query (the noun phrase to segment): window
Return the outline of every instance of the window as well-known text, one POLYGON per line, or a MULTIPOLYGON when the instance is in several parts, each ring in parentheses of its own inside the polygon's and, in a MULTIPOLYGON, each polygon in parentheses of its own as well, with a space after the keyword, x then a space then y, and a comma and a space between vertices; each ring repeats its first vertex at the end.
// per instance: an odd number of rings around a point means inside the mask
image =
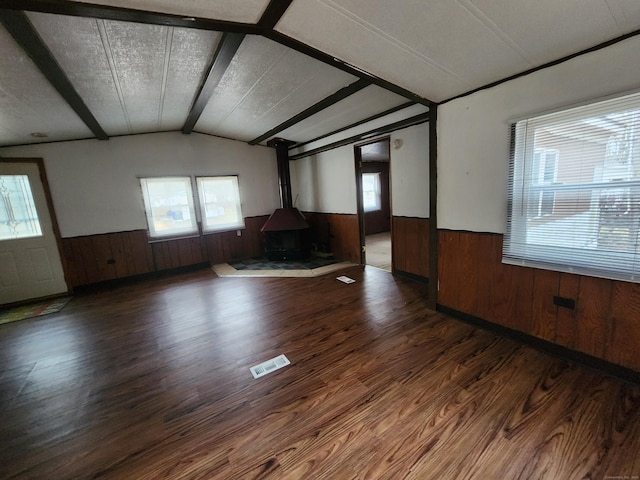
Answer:
POLYGON ((42 236, 42 232, 31 189, 28 177, 27 175, 0 175, 0 240, 5 240, 34 237, 42 236))
POLYGON ((239 193, 238 176, 222 176, 220 177, 198 177, 197 182, 202 220, 203 231, 208 232, 239 229, 244 227, 244 221, 241 209, 241 205, 239 193))
POLYGON ((366 173, 362 174, 363 207, 365 212, 381 210, 381 191, 380 172, 374 173, 366 173))
POLYGON ((503 263, 524 265, 609 278, 640 282, 640 247, 639 242, 640 212, 640 94, 634 94, 518 121, 513 127, 514 138, 510 176, 508 221, 503 254, 503 263))
POLYGON ((162 178, 140 178, 150 237, 155 238, 162 238, 198 234, 198 229, 194 206, 190 177, 166 177, 162 178))

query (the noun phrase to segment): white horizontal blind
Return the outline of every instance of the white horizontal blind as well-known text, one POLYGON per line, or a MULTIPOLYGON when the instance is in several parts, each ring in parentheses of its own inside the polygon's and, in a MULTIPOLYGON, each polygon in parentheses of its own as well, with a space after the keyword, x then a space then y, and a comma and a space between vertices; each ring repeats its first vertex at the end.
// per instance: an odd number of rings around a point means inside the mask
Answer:
POLYGON ((508 222, 503 251, 503 262, 602 277, 640 282, 640 250, 638 242, 640 223, 640 94, 634 94, 519 121, 513 127, 514 141, 509 183, 509 201, 508 222))

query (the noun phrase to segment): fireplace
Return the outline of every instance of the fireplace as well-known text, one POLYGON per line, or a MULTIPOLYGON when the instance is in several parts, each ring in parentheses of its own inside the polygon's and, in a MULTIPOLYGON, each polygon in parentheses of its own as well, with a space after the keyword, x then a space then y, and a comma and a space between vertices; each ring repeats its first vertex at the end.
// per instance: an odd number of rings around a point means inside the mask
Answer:
POLYGON ((292 195, 291 191, 288 149, 291 142, 280 139, 275 139, 268 142, 268 145, 276 149, 281 201, 282 208, 276 209, 261 229, 264 237, 265 254, 270 261, 285 260, 301 260, 309 257, 311 248, 311 230, 302 213, 296 208, 292 206, 292 195))
POLYGON ((303 216, 296 208, 290 207, 277 209, 269 218, 261 230, 264 236, 265 254, 270 261, 279 260, 302 260, 309 257, 311 243, 310 228, 303 216))

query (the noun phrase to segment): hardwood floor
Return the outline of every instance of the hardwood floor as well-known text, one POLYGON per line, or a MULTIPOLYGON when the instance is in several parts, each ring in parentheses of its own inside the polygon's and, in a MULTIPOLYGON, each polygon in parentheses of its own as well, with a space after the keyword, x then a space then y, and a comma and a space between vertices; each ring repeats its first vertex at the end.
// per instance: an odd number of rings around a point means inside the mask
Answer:
POLYGON ((428 310, 425 306, 426 287, 372 268, 341 271, 357 281, 346 286, 331 275, 318 278, 218 278, 207 270, 75 297, 62 312, 46 317, 0 326, 0 477, 46 479, 253 479, 576 479, 637 478, 640 472, 640 388, 539 352, 428 310), (256 380, 250 375, 249 366, 284 353, 293 364, 256 380))
POLYGON ((366 260, 367 264, 390 272, 391 270, 391 231, 383 232, 366 236, 366 260))

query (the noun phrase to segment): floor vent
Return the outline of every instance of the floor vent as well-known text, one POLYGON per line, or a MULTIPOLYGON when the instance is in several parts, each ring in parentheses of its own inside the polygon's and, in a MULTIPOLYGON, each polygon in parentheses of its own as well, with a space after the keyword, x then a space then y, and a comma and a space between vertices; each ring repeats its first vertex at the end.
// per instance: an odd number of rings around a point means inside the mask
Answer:
POLYGON ((284 354, 283 354, 276 357, 249 368, 254 378, 256 379, 274 371, 290 364, 290 362, 284 354))

